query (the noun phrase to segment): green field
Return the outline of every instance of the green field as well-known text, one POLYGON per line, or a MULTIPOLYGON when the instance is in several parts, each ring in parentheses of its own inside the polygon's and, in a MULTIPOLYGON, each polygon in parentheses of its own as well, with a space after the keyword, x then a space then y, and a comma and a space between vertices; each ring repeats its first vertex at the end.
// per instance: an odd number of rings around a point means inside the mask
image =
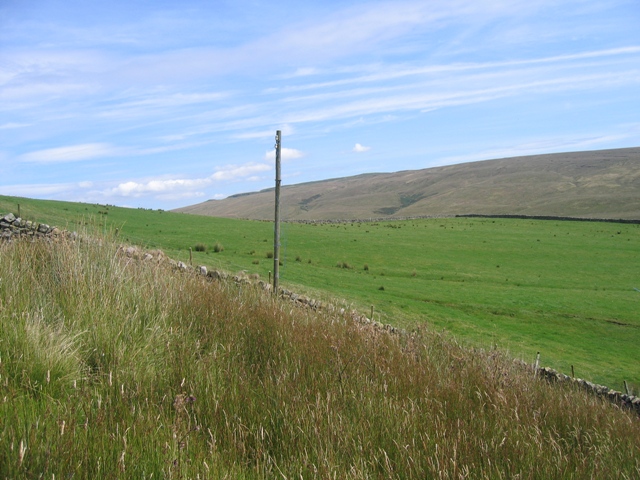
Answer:
MULTIPOLYGON (((621 390, 625 379, 636 392, 640 386, 640 317, 638 313, 640 299, 640 235, 640 226, 629 224, 491 219, 450 218, 407 221, 313 225, 283 224, 281 286, 322 298, 332 297, 367 314, 373 305, 376 320, 406 328, 425 322, 435 330, 451 332, 461 342, 508 351, 514 357, 530 361, 541 351, 541 364, 570 374, 572 364, 577 376, 621 390)), ((189 261, 189 247, 193 248, 193 263, 233 271, 245 270, 267 278, 274 262, 266 257, 273 245, 273 224, 268 222, 232 220, 157 211, 128 209, 109 206, 33 200, 0 195, 0 213, 16 212, 27 218, 74 230, 89 228, 112 232, 117 228, 122 241, 162 249, 174 259, 189 261), (213 252, 216 242, 225 248, 221 253, 213 252), (197 244, 206 246, 206 252, 194 251, 197 244)))

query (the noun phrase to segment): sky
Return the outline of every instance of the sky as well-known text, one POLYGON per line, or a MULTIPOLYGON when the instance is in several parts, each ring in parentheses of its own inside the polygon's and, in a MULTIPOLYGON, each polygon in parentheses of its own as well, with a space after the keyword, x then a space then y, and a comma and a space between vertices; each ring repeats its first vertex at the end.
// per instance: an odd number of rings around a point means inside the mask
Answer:
POLYGON ((275 181, 275 131, 282 130, 282 185, 376 172, 389 172, 524 155, 640 146, 640 2, 636 0, 395 0, 391 1, 109 0, 0 0, 0 194, 26 197, 166 210, 272 187, 275 181))

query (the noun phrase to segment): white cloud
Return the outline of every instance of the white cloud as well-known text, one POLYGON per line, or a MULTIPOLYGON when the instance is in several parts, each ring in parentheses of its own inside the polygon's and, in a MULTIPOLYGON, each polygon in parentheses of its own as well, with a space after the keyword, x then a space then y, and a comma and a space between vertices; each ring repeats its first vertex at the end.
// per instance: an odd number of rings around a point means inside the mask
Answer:
POLYGON ((444 157, 429 165, 429 167, 504 158, 563 152, 578 151, 607 148, 610 143, 634 137, 632 132, 621 131, 602 134, 580 134, 568 136, 553 136, 541 138, 536 138, 516 144, 506 145, 504 147, 487 149, 469 154, 444 157))
POLYGON ((201 188, 211 183, 210 179, 170 179, 168 180, 152 180, 142 183, 131 181, 120 184, 111 190, 112 194, 124 196, 140 196, 147 193, 158 194, 180 190, 191 190, 197 188, 201 188))
POLYGON ((230 165, 221 168, 209 178, 213 181, 230 180, 236 180, 242 178, 250 177, 258 173, 268 171, 272 169, 272 166, 262 163, 256 163, 252 162, 239 166, 230 165))
POLYGON ((8 185, 3 185, 2 190, 3 194, 7 195, 37 198, 48 197, 63 193, 68 193, 78 188, 78 185, 74 183, 62 183, 58 184, 30 184, 8 185))
POLYGON ((193 192, 183 192, 164 194, 157 195, 156 199, 171 201, 196 198, 201 198, 205 196, 205 192, 197 191, 193 192))
POLYGON ((21 128, 30 126, 30 124, 9 122, 4 124, 0 125, 0 130, 10 129, 21 128))
MULTIPOLYGON (((305 157, 305 153, 299 150, 290 148, 286 148, 282 147, 281 150, 281 161, 285 162, 305 157)), ((275 149, 265 153, 264 159, 270 161, 275 161, 275 149)))
POLYGON ((360 153, 368 151, 372 148, 368 146, 364 146, 358 143, 356 143, 353 149, 353 152, 360 153))
MULTIPOLYGON (((232 135, 233 138, 242 140, 249 139, 256 139, 267 138, 271 137, 275 139, 275 133, 276 129, 271 128, 258 131, 250 131, 243 133, 236 134, 232 135)), ((280 127, 282 137, 294 134, 294 128, 290 125, 287 124, 280 127)), ((275 151, 273 151, 273 155, 275 155, 275 151)))
POLYGON ((139 197, 150 194, 162 199, 172 199, 206 195, 201 190, 219 181, 255 180, 255 174, 273 169, 270 165, 254 162, 241 165, 229 165, 220 168, 213 174, 207 177, 191 179, 175 178, 153 179, 141 182, 137 181, 130 181, 121 183, 115 187, 107 190, 104 194, 131 197, 139 197))
POLYGON ((41 150, 40 150, 21 155, 18 160, 27 163, 50 164, 59 163, 65 163, 81 161, 112 155, 115 153, 115 149, 108 144, 102 143, 89 143, 41 150))

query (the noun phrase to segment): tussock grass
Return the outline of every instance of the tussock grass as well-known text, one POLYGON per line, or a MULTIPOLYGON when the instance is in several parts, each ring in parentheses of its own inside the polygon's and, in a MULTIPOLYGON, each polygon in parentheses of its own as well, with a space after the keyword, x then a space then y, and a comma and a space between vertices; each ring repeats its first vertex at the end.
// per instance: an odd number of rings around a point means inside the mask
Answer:
POLYGON ((551 386, 495 351, 470 351, 440 335, 422 328, 406 336, 394 335, 338 317, 304 311, 254 290, 172 271, 164 264, 132 260, 118 254, 116 243, 104 239, 72 243, 16 242, 0 246, 0 478, 65 477, 96 478, 304 478, 636 478, 640 473, 640 421, 634 416, 570 386, 551 386))

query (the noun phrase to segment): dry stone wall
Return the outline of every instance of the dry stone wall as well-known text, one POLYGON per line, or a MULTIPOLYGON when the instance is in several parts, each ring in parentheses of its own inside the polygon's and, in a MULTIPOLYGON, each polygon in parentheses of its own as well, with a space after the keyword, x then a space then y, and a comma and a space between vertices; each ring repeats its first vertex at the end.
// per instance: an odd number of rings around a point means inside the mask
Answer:
POLYGON ((17 217, 11 212, 0 217, 0 239, 6 241, 10 241, 17 238, 36 238, 65 236, 74 238, 78 235, 74 232, 63 231, 55 227, 42 223, 35 222, 17 217))

